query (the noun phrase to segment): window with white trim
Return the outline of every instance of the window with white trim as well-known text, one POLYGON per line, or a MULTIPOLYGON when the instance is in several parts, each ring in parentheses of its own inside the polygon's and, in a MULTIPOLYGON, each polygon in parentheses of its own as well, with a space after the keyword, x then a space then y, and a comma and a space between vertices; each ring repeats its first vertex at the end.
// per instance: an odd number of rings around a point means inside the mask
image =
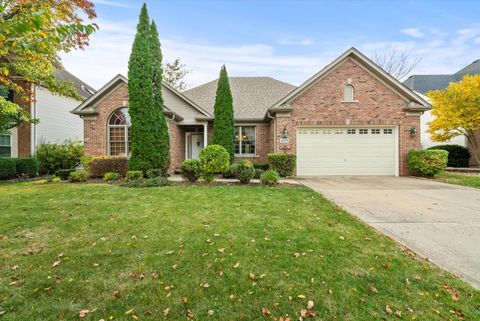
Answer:
POLYGON ((108 143, 109 155, 116 156, 129 156, 130 152, 130 132, 129 128, 131 123, 130 122, 130 117, 128 112, 128 108, 120 108, 113 112, 109 119, 108 124, 108 143))
POLYGON ((344 89, 344 101, 347 102, 353 102, 354 100, 355 93, 355 89, 354 89, 353 85, 349 84, 347 84, 344 89))
POLYGON ((238 156, 252 156, 256 155, 256 130, 255 126, 235 126, 234 152, 238 156))
POLYGON ((11 136, 9 135, 0 135, 0 157, 11 157, 11 136))

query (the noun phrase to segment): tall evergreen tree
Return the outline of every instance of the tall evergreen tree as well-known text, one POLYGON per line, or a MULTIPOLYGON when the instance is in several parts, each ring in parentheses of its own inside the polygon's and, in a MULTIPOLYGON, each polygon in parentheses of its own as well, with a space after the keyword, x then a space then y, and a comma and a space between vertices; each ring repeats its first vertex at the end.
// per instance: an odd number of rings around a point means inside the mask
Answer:
POLYGON ((152 39, 151 44, 153 56, 153 104, 155 109, 155 113, 158 133, 157 134, 155 148, 159 150, 160 154, 159 164, 158 168, 165 174, 169 165, 169 149, 170 145, 168 128, 166 120, 163 113, 164 105, 162 94, 162 78, 163 80, 162 56, 161 47, 155 22, 152 22, 151 27, 151 31, 152 39))
POLYGON ((218 81, 214 109, 214 132, 211 144, 217 144, 223 146, 229 153, 232 161, 234 157, 234 121, 233 100, 230 88, 227 71, 224 64, 221 68, 218 81))
POLYGON ((160 150, 156 148, 158 141, 158 124, 155 122, 159 119, 157 114, 162 112, 155 107, 153 93, 153 81, 154 71, 152 45, 152 37, 151 28, 146 5, 145 3, 141 10, 137 30, 131 52, 128 65, 128 75, 129 111, 131 119, 131 125, 130 129, 131 139, 131 155, 129 163, 129 167, 134 170, 141 170, 145 171, 154 168, 160 168, 160 161, 161 157, 160 150))

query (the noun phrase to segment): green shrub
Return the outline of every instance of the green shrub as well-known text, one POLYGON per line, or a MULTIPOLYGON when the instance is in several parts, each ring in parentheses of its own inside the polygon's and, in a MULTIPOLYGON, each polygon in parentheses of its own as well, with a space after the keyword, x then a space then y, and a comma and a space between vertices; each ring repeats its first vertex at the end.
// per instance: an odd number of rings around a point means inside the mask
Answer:
POLYGON ((150 179, 139 178, 129 181, 125 184, 123 185, 124 187, 135 188, 156 187, 162 187, 171 185, 171 183, 164 177, 158 176, 160 177, 148 178, 150 179))
POLYGON ((68 181, 72 183, 82 182, 86 182, 88 178, 88 174, 84 171, 74 171, 69 174, 68 181))
POLYGON ((241 184, 248 184, 250 181, 255 175, 255 170, 252 163, 248 160, 242 160, 236 163, 238 164, 238 165, 235 172, 235 178, 237 178, 241 184))
POLYGON ((34 177, 38 175, 39 164, 37 159, 33 157, 28 157, 30 158, 16 158, 14 159, 16 164, 16 175, 20 177, 34 177))
POLYGON ((200 162, 197 160, 186 160, 182 162, 180 170, 181 171, 181 175, 183 179, 191 182, 194 182, 198 180, 201 174, 200 162))
POLYGON ((270 165, 269 164, 268 162, 253 162, 253 165, 255 169, 260 169, 264 171, 269 170, 270 165))
POLYGON ((280 177, 278 173, 276 171, 272 170, 268 170, 261 174, 260 179, 261 184, 267 186, 273 186, 278 184, 279 182, 280 177))
POLYGON ((11 179, 15 177, 16 173, 16 163, 14 159, 10 158, 0 158, 0 179, 4 180, 5 179, 11 179))
POLYGON ((125 176, 128 170, 128 161, 126 157, 122 156, 100 156, 98 157, 94 157, 91 161, 89 167, 89 173, 91 177, 96 178, 101 178, 108 172, 114 172, 118 173, 123 176, 125 176))
POLYGON ((222 173, 223 178, 234 178, 235 176, 236 171, 238 166, 238 163, 232 163, 227 169, 227 170, 222 173))
POLYGON ((133 181, 131 180, 143 179, 144 176, 143 171, 137 170, 133 171, 128 171, 126 174, 126 182, 133 181))
POLYGON ((271 169, 276 171, 281 177, 292 176, 296 166, 296 155, 284 154, 268 154, 268 159, 271 169))
POLYGON ((258 168, 255 169, 255 174, 254 178, 257 179, 259 179, 261 175, 265 172, 265 170, 258 168))
POLYGON ((164 176, 163 170, 159 169, 150 169, 146 171, 146 177, 148 178, 152 178, 164 176))
POLYGON ((121 177, 122 179, 122 175, 118 174, 120 173, 112 172, 108 172, 104 174, 103 179, 103 180, 108 181, 115 181, 120 179, 121 177))
POLYGON ((444 150, 411 150, 408 154, 408 167, 412 174, 417 176, 428 177, 432 177, 436 174, 442 172, 446 168, 448 159, 448 152, 444 150))
POLYGON ((93 159, 93 157, 91 156, 82 156, 80 160, 82 166, 84 171, 86 171, 89 176, 91 176, 90 169, 90 165, 93 159))
POLYGON ((199 156, 200 160, 201 167, 203 171, 203 178, 206 182, 210 182, 214 181, 214 173, 222 173, 228 169, 230 162, 230 156, 226 149, 219 145, 209 145, 202 149, 199 156))
POLYGON ((440 145, 428 148, 428 150, 446 150, 448 153, 448 159, 447 166, 452 167, 469 167, 469 162, 471 155, 468 148, 459 145, 451 144, 445 145, 440 145))
POLYGON ((62 180, 68 180, 71 173, 77 171, 74 169, 60 169, 62 170, 58 170, 55 172, 55 176, 59 177, 62 180))
POLYGON ((67 141, 62 144, 43 144, 38 147, 36 151, 36 156, 39 162, 39 170, 40 174, 50 174, 55 172, 60 169, 67 169, 74 168, 80 164, 80 159, 83 154, 83 147, 81 143, 77 141, 67 141))

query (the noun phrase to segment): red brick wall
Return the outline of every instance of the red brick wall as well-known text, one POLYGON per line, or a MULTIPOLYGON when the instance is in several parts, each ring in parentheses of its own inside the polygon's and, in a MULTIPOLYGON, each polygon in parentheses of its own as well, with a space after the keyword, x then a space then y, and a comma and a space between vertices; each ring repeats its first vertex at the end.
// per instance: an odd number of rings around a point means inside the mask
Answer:
POLYGON ((285 126, 289 133, 289 143, 287 153, 296 154, 296 127, 303 125, 337 125, 341 126, 350 125, 393 125, 398 126, 399 142, 399 153, 400 175, 409 175, 406 163, 406 156, 409 149, 420 149, 420 139, 419 134, 414 138, 410 137, 409 131, 411 127, 420 128, 420 120, 419 113, 411 116, 404 111, 405 100, 360 66, 353 59, 347 59, 291 102, 294 109, 287 117, 277 116, 277 152, 282 152, 280 148, 279 137, 285 126), (349 78, 355 89, 355 102, 346 103, 342 102, 344 95, 344 88, 349 78))
MULTIPOLYGON (((29 124, 24 124, 18 127, 18 157, 26 157, 31 156, 31 130, 32 126, 29 124)), ((13 98, 13 102, 19 105, 26 111, 30 114, 30 102, 29 102, 22 98, 18 94, 14 94, 13 98)), ((26 92, 27 98, 30 94, 30 84, 20 84, 26 92)))
MULTIPOLYGON (((258 123, 254 124, 256 128, 256 157, 235 157, 235 160, 245 159, 249 160, 253 162, 267 162, 267 154, 273 151, 273 146, 271 145, 270 123, 258 123)), ((239 123, 235 125, 243 125, 239 123)), ((253 125, 251 124, 244 124, 247 125, 253 125)))
POLYGON ((172 122, 169 122, 170 147, 170 159, 169 174, 174 173, 176 169, 179 169, 182 162, 185 158, 185 131, 179 126, 172 122))

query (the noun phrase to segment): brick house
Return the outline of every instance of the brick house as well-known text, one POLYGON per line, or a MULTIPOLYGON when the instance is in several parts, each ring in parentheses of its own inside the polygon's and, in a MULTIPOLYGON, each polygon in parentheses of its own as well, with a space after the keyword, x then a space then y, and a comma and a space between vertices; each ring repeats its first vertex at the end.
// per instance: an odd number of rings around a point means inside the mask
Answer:
MULTIPOLYGON (((16 128, 11 129, 9 133, 4 135, 0 135, 0 157, 27 157, 35 154, 37 147, 44 143, 61 143, 67 140, 83 141, 83 121, 69 112, 81 102, 73 98, 54 94, 40 85, 25 83, 20 76, 17 83, 24 87, 26 95, 30 97, 30 101, 25 101, 18 95, 8 90, 4 87, 0 86, 0 96, 17 104, 39 121, 39 124, 24 124, 16 128)), ((68 81, 72 83, 79 96, 85 99, 93 94, 95 90, 72 74, 65 70, 56 69, 55 73, 55 77, 60 81, 64 82, 68 81)))
MULTIPOLYGON (((406 160, 408 150, 420 148, 420 115, 431 108, 428 102, 388 74, 356 49, 351 48, 298 87, 267 77, 233 77, 229 79, 233 97, 235 120, 235 157, 259 162, 266 161, 268 152, 297 154, 297 176, 331 175, 408 175, 406 160)), ((197 158, 202 147, 207 145, 212 133, 213 115, 216 81, 212 81, 181 93, 165 84, 163 90, 165 105, 164 112, 169 124, 171 144, 171 171, 176 170, 184 159, 197 158)), ((89 155, 129 155, 129 128, 127 79, 119 74, 97 92, 71 112, 83 118, 85 152, 89 155)))

